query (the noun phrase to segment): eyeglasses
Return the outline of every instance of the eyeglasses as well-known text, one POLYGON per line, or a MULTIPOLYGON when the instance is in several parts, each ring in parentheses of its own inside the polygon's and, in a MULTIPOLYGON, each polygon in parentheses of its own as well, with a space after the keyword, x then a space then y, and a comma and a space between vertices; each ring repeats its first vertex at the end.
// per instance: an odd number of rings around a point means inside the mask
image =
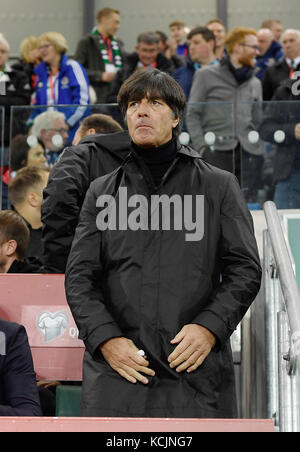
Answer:
POLYGON ((242 43, 239 44, 242 46, 252 48, 252 49, 257 51, 260 52, 260 50, 259 46, 246 44, 242 43))
POLYGON ((50 44, 47 44, 39 46, 39 50, 42 51, 46 49, 47 49, 53 45, 54 44, 48 43, 50 44))
POLYGON ((69 133, 69 129, 65 128, 52 128, 47 130, 52 131, 59 133, 60 134, 67 134, 69 133))

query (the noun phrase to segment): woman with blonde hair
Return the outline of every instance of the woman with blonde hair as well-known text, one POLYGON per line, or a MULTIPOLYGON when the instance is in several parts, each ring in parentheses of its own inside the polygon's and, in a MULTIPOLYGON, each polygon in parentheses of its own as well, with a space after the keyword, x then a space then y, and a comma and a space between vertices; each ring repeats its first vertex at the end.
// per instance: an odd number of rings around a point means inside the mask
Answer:
MULTIPOLYGON (((90 101, 89 98, 89 82, 88 77, 84 68, 80 63, 67 57, 68 46, 65 37, 60 33, 52 31, 42 34, 38 39, 38 47, 41 54, 42 63, 34 69, 37 76, 36 95, 35 105, 48 106, 63 112, 65 114, 70 130, 69 139, 71 143, 76 130, 81 120, 90 113, 87 107, 90 101), (64 108, 62 105, 74 106, 64 108)), ((45 111, 40 108, 39 112, 45 111)))

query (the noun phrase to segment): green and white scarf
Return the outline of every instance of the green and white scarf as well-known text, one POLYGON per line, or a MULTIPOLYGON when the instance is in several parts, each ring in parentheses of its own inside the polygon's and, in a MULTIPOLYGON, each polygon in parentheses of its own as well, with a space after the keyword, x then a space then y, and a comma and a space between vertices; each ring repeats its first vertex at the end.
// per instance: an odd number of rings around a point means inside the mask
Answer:
POLYGON ((112 36, 108 37, 110 38, 113 55, 113 62, 110 62, 106 46, 104 40, 102 36, 98 31, 99 30, 96 30, 92 33, 99 36, 99 41, 101 54, 105 65, 114 64, 115 67, 119 69, 123 66, 118 43, 116 39, 112 36))

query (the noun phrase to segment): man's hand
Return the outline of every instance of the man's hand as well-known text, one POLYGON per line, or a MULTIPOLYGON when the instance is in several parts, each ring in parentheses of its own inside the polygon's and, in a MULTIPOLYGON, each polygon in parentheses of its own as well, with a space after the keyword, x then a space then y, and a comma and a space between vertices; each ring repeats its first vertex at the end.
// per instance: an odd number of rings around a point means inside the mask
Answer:
POLYGON ((116 75, 116 73, 114 72, 103 72, 101 78, 103 82, 112 82, 116 75))
POLYGON ((168 359, 171 369, 176 367, 176 371, 180 373, 185 370, 189 373, 195 371, 203 362, 210 353, 216 342, 215 336, 206 328, 196 324, 190 324, 183 327, 181 331, 177 334, 173 340, 171 340, 171 345, 179 344, 171 354, 168 359))
POLYGON ((300 123, 298 123, 295 127, 295 138, 298 140, 300 140, 300 123))
POLYGON ((143 373, 150 376, 154 376, 155 372, 149 368, 149 362, 143 357, 138 354, 139 349, 134 344, 132 341, 124 337, 116 337, 106 341, 100 345, 100 349, 104 358, 110 366, 124 378, 133 383, 139 381, 144 384, 148 384, 149 380, 140 373, 143 373))

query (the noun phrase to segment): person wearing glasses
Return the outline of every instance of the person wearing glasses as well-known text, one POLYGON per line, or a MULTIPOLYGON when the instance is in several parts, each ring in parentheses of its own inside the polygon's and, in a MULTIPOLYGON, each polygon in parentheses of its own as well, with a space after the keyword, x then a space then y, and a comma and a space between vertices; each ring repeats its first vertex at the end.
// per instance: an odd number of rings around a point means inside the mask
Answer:
MULTIPOLYGON (((57 32, 46 32, 39 37, 39 49, 43 62, 34 69, 37 76, 35 106, 48 106, 53 108, 58 105, 57 110, 64 112, 69 129, 69 139, 71 143, 78 127, 83 118, 89 114, 88 104, 90 103, 89 94, 89 80, 85 69, 80 63, 67 57, 68 46, 65 37, 61 34, 57 32)), ((35 114, 40 112, 38 109, 35 114)))
POLYGON ((227 36, 225 44, 228 54, 219 64, 205 67, 195 73, 192 85, 187 112, 187 126, 191 139, 193 148, 199 152, 205 161, 224 170, 234 173, 237 177, 241 185, 248 203, 255 203, 257 199, 257 192, 260 187, 260 183, 258 175, 263 162, 264 147, 262 142, 250 133, 256 131, 261 119, 261 114, 258 103, 262 101, 262 85, 255 75, 255 62, 259 52, 257 33, 253 28, 235 27, 227 36), (249 136, 256 139, 249 140, 249 136))
POLYGON ((45 156, 47 160, 47 164, 50 168, 55 164, 58 157, 67 144, 69 136, 69 128, 67 123, 65 114, 55 110, 48 110, 35 117, 30 133, 30 136, 33 141, 41 142, 45 149, 45 156))

